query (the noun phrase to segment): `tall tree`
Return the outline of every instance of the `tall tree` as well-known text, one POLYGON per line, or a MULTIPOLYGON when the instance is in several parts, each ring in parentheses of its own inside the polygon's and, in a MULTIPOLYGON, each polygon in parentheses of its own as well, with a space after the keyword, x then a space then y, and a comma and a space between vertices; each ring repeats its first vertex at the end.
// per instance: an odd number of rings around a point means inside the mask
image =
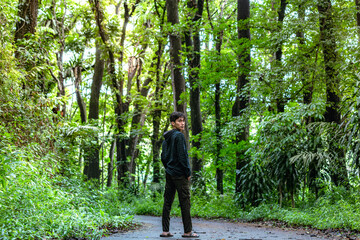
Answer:
MULTIPOLYGON (((299 25, 298 29, 296 33, 298 40, 299 44, 299 48, 298 49, 301 67, 300 70, 301 81, 303 86, 303 103, 308 104, 312 102, 314 86, 314 82, 313 78, 310 78, 310 73, 307 60, 311 58, 309 51, 306 47, 306 42, 304 30, 305 22, 305 8, 304 4, 299 4, 298 7, 298 13, 299 25)), ((308 124, 311 120, 312 119, 307 119, 308 124)))
MULTIPOLYGON (((341 122, 341 114, 339 110, 340 101, 341 101, 339 90, 340 82, 339 70, 337 66, 339 56, 338 58, 334 21, 332 11, 332 5, 330 0, 319 0, 317 6, 319 13, 320 39, 323 52, 325 73, 326 77, 325 84, 326 82, 326 110, 324 116, 326 122, 340 124, 341 122)), ((337 155, 333 160, 333 166, 330 171, 331 178, 335 185, 342 185, 349 186, 349 179, 348 181, 345 159, 343 150, 333 144, 331 147, 333 151, 337 153, 337 155)))
MULTIPOLYGON (((308 62, 311 57, 310 50, 306 43, 305 35, 304 31, 305 25, 305 12, 306 8, 304 2, 300 2, 298 6, 298 20, 299 25, 296 33, 298 40, 299 45, 298 49, 300 64, 300 79, 302 83, 303 93, 303 103, 307 105, 311 104, 312 102, 314 90, 314 78, 315 77, 311 76, 308 62)), ((310 162, 307 171, 307 177, 305 174, 304 183, 304 189, 307 184, 315 193, 316 199, 318 195, 318 188, 316 180, 318 173, 319 168, 317 166, 318 164, 315 160, 310 162)), ((312 122, 313 120, 311 116, 305 117, 305 123, 308 124, 312 122)), ((316 138, 313 133, 309 131, 311 138, 316 138)))
MULTIPOLYGON (((161 34, 157 39, 156 63, 155 82, 155 89, 154 93, 153 98, 154 107, 152 113, 151 111, 152 119, 153 133, 151 137, 152 146, 153 178, 154 183, 160 183, 160 164, 161 166, 160 157, 160 152, 162 136, 160 132, 162 112, 164 111, 164 107, 161 103, 164 95, 164 91, 168 77, 168 70, 167 72, 168 63, 164 63, 163 59, 164 47, 166 43, 166 37, 161 34), (164 74, 161 77, 161 72, 164 74)), ((166 12, 166 7, 162 7, 156 0, 155 3, 156 14, 160 21, 159 25, 159 29, 161 33, 163 33, 163 28, 165 20, 166 12)), ((169 121, 166 121, 165 131, 169 125, 169 121)))
MULTIPOLYGON (((201 111, 200 106, 200 93, 199 74, 201 58, 200 51, 200 47, 201 43, 200 38, 200 31, 201 21, 204 3, 204 0, 196 0, 198 1, 189 0, 187 4, 191 12, 195 11, 194 15, 192 18, 190 25, 185 33, 185 40, 187 48, 190 53, 188 53, 189 71, 190 93, 191 122, 192 135, 193 137, 192 143, 192 147, 196 149, 200 149, 201 138, 201 134, 203 130, 202 123, 201 111)), ((198 181, 203 167, 202 159, 201 159, 196 152, 192 157, 192 161, 193 181, 196 184, 201 184, 203 188, 205 184, 202 184, 198 181)))
MULTIPOLYGON (((182 100, 182 96, 185 92, 185 80, 183 76, 182 70, 181 53, 181 38, 180 33, 173 28, 169 34, 170 46, 170 50, 171 66, 173 86, 174 96, 174 107, 175 111, 186 113, 186 101, 182 100)), ((179 20, 178 1, 176 0, 167 0, 166 4, 167 8, 167 18, 169 23, 174 27, 179 24, 179 20)))
MULTIPOLYGON (((98 43, 96 49, 95 63, 94 70, 93 79, 91 87, 90 101, 89 106, 89 113, 88 118, 90 123, 99 119, 99 106, 100 92, 102 84, 105 62, 102 58, 102 51, 98 43)), ((84 173, 88 179, 95 179, 99 180, 100 178, 99 156, 100 146, 98 142, 98 136, 94 136, 85 144, 84 155, 84 173)))
MULTIPOLYGON (((216 80, 215 87, 215 133, 216 139, 215 156, 216 176, 217 190, 221 194, 223 194, 223 171, 222 167, 220 154, 221 148, 221 138, 220 134, 221 130, 221 109, 220 105, 221 87, 221 80, 220 78, 216 80)), ((221 28, 215 32, 215 27, 213 23, 209 9, 209 1, 207 1, 207 11, 210 24, 213 32, 216 34, 215 39, 216 56, 220 58, 223 41, 224 29, 217 25, 217 28, 221 28)), ((224 8, 225 6, 225 0, 220 7, 220 13, 218 18, 223 19, 224 8)), ((220 70, 216 67, 217 71, 220 70)))
MULTIPOLYGON (((95 19, 99 30, 99 34, 106 48, 109 59, 108 70, 110 77, 110 81, 112 86, 112 90, 115 96, 115 112, 117 124, 117 131, 118 135, 116 139, 118 180, 119 185, 127 186, 130 180, 126 150, 126 139, 122 136, 125 131, 125 121, 122 115, 128 111, 128 104, 123 101, 124 78, 122 78, 118 82, 116 71, 115 53, 110 44, 110 37, 103 25, 104 15, 99 0, 89 0, 91 6, 95 14, 95 19)), ((127 1, 124 1, 124 20, 121 32, 120 43, 119 62, 119 66, 122 67, 124 56, 124 46, 127 26, 130 18, 134 12, 140 0, 136 0, 130 9, 127 1)), ((119 7, 116 7, 116 11, 118 11, 119 7)))
POLYGON ((209 1, 206 1, 206 7, 208 18, 215 40, 215 48, 217 60, 213 68, 217 75, 218 76, 215 81, 215 103, 214 101, 215 109, 215 134, 216 138, 215 147, 215 156, 216 180, 217 190, 223 195, 223 182, 224 176, 222 164, 222 159, 220 156, 220 152, 222 147, 220 134, 221 130, 221 121, 222 123, 221 114, 221 107, 220 103, 221 91, 221 80, 223 80, 220 72, 222 71, 221 66, 218 66, 217 61, 220 61, 223 42, 224 36, 224 26, 223 21, 227 21, 231 16, 231 14, 226 18, 224 18, 224 14, 225 8, 227 1, 222 1, 220 6, 220 10, 217 19, 219 19, 218 26, 214 25, 214 22, 212 18, 214 14, 210 13, 209 1))
MULTIPOLYGON (((117 156, 118 175, 118 179, 119 185, 123 185, 126 188, 130 181, 129 167, 129 163, 127 157, 127 150, 128 140, 125 136, 120 137, 125 131, 125 126, 126 122, 122 115, 124 113, 128 112, 129 108, 130 100, 131 102, 130 96, 131 84, 132 78, 128 78, 127 91, 126 97, 123 96, 124 82, 124 78, 120 79, 119 83, 117 83, 115 74, 113 81, 114 91, 116 88, 117 94, 116 92, 117 106, 115 109, 118 126, 119 135, 116 140, 117 156)), ((120 45, 120 50, 118 59, 118 63, 121 69, 123 64, 124 59, 125 45, 126 32, 129 21, 131 17, 134 13, 138 4, 139 4, 140 0, 136 0, 132 6, 125 0, 123 4, 124 14, 124 18, 123 25, 121 30, 120 45)), ((116 9, 118 15, 118 6, 116 9)), ((115 73, 115 67, 112 71, 115 73)), ((120 0, 119 4, 122 2, 120 0)))
MULTIPOLYGON (((246 88, 249 82, 248 78, 250 71, 250 63, 251 59, 250 52, 250 28, 249 24, 250 14, 250 0, 237 0, 238 7, 237 18, 238 24, 238 28, 239 50, 238 54, 239 72, 237 82, 237 93, 232 113, 234 117, 244 117, 244 121, 245 125, 240 130, 236 137, 236 143, 238 144, 243 141, 244 142, 248 142, 249 132, 249 128, 248 121, 245 111, 249 104, 250 98, 250 93, 246 88)), ((245 155, 246 148, 244 148, 236 153, 236 192, 241 192, 241 185, 239 176, 240 170, 244 167, 247 162, 245 155)))
MULTIPOLYGON (((283 74, 284 76, 282 69, 283 63, 282 65, 283 45, 284 41, 285 40, 281 39, 277 41, 276 40, 275 49, 275 60, 273 66, 279 69, 274 69, 277 73, 275 74, 277 83, 278 83, 277 89, 279 89, 276 98, 276 103, 277 111, 280 112, 284 112, 286 101, 284 98, 283 93, 284 88, 281 86, 283 86, 282 81, 283 83, 283 74)), ((281 32, 283 28, 283 24, 285 16, 286 7, 288 3, 287 0, 280 0, 280 6, 278 10, 277 9, 278 16, 275 33, 279 33, 281 32)))

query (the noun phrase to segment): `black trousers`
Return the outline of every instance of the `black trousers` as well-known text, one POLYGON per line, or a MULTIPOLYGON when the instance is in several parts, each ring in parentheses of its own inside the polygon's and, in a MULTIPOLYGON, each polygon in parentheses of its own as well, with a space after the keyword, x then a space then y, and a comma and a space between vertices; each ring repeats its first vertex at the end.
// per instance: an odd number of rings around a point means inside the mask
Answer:
POLYGON ((184 233, 192 232, 192 224, 190 212, 190 182, 185 176, 179 177, 172 176, 166 173, 166 181, 164 197, 164 201, 162 219, 162 226, 164 232, 169 232, 170 222, 170 215, 172 204, 174 200, 176 191, 178 192, 178 194, 181 210, 182 220, 184 227, 184 233))

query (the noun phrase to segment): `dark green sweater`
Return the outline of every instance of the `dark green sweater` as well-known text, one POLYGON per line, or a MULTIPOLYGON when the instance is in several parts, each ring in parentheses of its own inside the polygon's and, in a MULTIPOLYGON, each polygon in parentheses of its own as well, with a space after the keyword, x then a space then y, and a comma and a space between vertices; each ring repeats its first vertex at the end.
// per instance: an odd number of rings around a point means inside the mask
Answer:
POLYGON ((161 159, 164 166, 166 170, 166 172, 172 176, 182 176, 189 177, 191 174, 191 172, 186 143, 184 135, 179 131, 175 129, 164 133, 164 137, 165 139, 162 144, 162 150, 161 159))

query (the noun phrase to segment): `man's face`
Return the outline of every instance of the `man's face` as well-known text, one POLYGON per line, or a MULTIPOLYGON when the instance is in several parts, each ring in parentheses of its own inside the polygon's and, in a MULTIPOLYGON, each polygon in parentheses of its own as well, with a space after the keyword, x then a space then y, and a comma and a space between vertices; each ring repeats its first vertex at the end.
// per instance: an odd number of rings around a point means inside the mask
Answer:
POLYGON ((176 122, 171 122, 171 123, 173 127, 174 128, 180 131, 184 130, 185 126, 185 119, 182 117, 179 118, 174 121, 176 122))

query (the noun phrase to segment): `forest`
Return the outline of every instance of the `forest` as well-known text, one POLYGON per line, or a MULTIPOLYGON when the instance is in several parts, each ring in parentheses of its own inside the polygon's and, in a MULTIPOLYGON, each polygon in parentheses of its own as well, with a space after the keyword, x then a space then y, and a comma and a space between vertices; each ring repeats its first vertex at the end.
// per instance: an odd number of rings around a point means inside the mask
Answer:
MULTIPOLYGON (((0 239, 98 239, 115 231, 122 231, 135 227, 132 219, 135 214, 161 215, 165 180, 165 172, 160 160, 163 133, 171 128, 169 116, 172 111, 186 113, 186 138, 192 170, 192 216, 207 218, 223 218, 238 221, 255 221, 274 220, 290 225, 355 233, 360 232, 360 71, 360 0, 79 0, 2 0, 0 10, 0 239)), ((173 215, 180 215, 180 209, 174 204, 173 215)))

